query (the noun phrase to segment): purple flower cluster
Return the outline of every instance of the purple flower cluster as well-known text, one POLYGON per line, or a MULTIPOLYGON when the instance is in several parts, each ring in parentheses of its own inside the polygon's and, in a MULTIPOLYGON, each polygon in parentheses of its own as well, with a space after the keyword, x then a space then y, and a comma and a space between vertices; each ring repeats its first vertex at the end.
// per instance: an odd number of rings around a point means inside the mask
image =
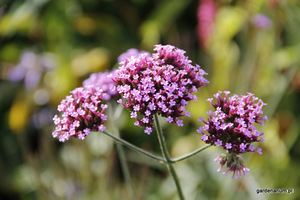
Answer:
POLYGON ((33 52, 29 51, 24 51, 20 57, 19 64, 14 67, 9 69, 8 72, 8 79, 13 82, 24 81, 24 83, 26 90, 31 91, 36 89, 39 85, 45 73, 46 73, 56 67, 55 56, 49 53, 37 54, 33 52))
POLYGON ((112 79, 113 75, 114 77, 115 70, 111 71, 110 73, 110 71, 95 73, 90 75, 90 77, 83 82, 83 87, 85 87, 85 88, 90 86, 97 87, 101 88, 103 91, 103 100, 109 100, 120 97, 118 92, 114 90, 115 86, 115 82, 112 79))
POLYGON ((254 125, 256 123, 264 125, 264 120, 268 120, 266 116, 262 116, 263 113, 262 108, 266 104, 249 92, 248 95, 242 96, 235 95, 228 97, 229 92, 224 90, 225 97, 221 97, 222 92, 220 91, 213 96, 216 98, 217 102, 213 104, 213 98, 208 99, 208 100, 216 110, 214 112, 210 111, 206 113, 209 115, 206 122, 201 116, 199 120, 206 124, 196 131, 203 134, 201 138, 206 143, 217 146, 221 146, 228 152, 224 155, 219 156, 215 161, 219 161, 220 167, 218 171, 220 172, 225 164, 228 169, 222 174, 226 174, 229 172, 233 172, 232 178, 236 177, 237 178, 242 175, 246 176, 246 174, 249 170, 244 164, 242 157, 239 154, 247 152, 257 152, 262 155, 261 148, 255 149, 251 143, 261 141, 265 141, 263 137, 261 137, 264 133, 258 131, 254 125))
POLYGON ((208 99, 208 100, 216 110, 214 112, 210 111, 206 113, 210 116, 209 117, 206 122, 201 116, 199 121, 202 121, 205 125, 196 130, 203 135, 201 139, 205 142, 212 145, 221 146, 225 149, 230 153, 235 153, 237 154, 247 152, 257 152, 261 154, 261 148, 256 149, 250 143, 262 141, 264 142, 264 138, 259 136, 263 136, 263 132, 259 132, 254 125, 256 123, 264 125, 264 120, 268 120, 266 116, 262 116, 263 113, 262 108, 266 104, 261 100, 254 96, 249 92, 248 95, 239 97, 238 95, 234 95, 228 98, 229 91, 224 91, 225 97, 221 97, 222 92, 219 92, 213 96, 217 99, 217 103, 213 103, 213 99, 208 99), (206 130, 209 134, 204 134, 206 130))
POLYGON ((121 99, 118 102, 124 105, 131 113, 131 117, 136 119, 135 125, 145 127, 145 133, 150 134, 153 129, 153 123, 154 119, 153 114, 157 113, 166 118, 169 123, 175 123, 179 126, 183 126, 183 121, 178 118, 182 116, 190 116, 190 112, 186 111, 185 106, 188 105, 188 101, 197 99, 197 96, 190 94, 198 91, 198 88, 204 86, 208 81, 203 77, 207 73, 198 66, 200 65, 193 66, 188 58, 184 54, 186 52, 171 45, 156 45, 154 49, 155 53, 151 57, 147 54, 141 54, 137 57, 130 57, 122 62, 120 63, 120 67, 116 72, 116 76, 113 78, 117 85, 116 89, 126 101, 124 104, 121 99))
POLYGON ((225 164, 227 168, 228 168, 226 172, 223 172, 224 176, 225 175, 229 172, 233 172, 232 178, 234 178, 235 176, 236 179, 243 175, 246 176, 246 173, 250 170, 244 165, 244 161, 243 159, 240 155, 232 153, 227 153, 227 154, 219 156, 215 161, 219 161, 220 167, 217 172, 221 172, 222 169, 225 164))
POLYGON ((103 91, 99 87, 89 86, 84 87, 86 88, 81 87, 71 91, 72 95, 67 96, 61 103, 58 107, 58 111, 63 112, 62 119, 56 115, 53 117, 54 122, 57 126, 55 130, 52 134, 54 138, 58 137, 60 142, 64 142, 71 137, 77 137, 83 140, 92 131, 104 131, 106 127, 102 124, 108 117, 103 113, 107 106, 107 105, 102 103, 103 95, 103 91))

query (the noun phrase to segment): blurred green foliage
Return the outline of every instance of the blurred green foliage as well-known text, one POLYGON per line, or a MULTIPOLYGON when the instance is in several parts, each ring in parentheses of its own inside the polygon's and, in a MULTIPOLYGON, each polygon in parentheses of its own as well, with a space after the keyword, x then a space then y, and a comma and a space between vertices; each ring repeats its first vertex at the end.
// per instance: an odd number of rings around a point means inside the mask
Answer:
MULTIPOLYGON (((199 42, 199 30, 207 28, 200 25, 197 15, 199 5, 204 4, 208 0, 99 0, 62 0, 58 1, 42 0, 1 0, 0 5, 0 111, 0 150, 0 199, 31 199, 129 199, 113 141, 105 135, 97 134, 90 135, 83 141, 74 139, 62 144, 51 137, 54 126, 52 120, 59 102, 92 73, 118 67, 116 63, 118 55, 130 48, 152 51, 154 45, 160 43, 173 45, 186 50, 190 59, 202 66, 209 74, 206 78, 211 82, 198 92, 199 101, 188 104, 192 117, 184 119, 185 126, 179 129, 176 125, 163 124, 169 146, 173 157, 180 156, 204 145, 195 131, 200 125, 197 119, 211 109, 209 103, 204 101, 219 90, 227 90, 239 94, 253 93, 268 104, 264 110, 269 119, 265 126, 259 128, 265 132, 266 143, 259 144, 263 150, 263 155, 250 153, 244 155, 246 165, 251 169, 247 178, 231 179, 230 175, 224 176, 216 172, 218 164, 212 161, 223 152, 220 149, 213 147, 198 155, 175 165, 187 199, 300 199, 300 140, 299 136, 300 126, 300 56, 300 2, 296 0, 247 0, 243 1, 225 0, 210 0, 216 4, 211 32, 202 46, 199 42), (294 188, 294 194, 256 194, 256 189, 294 188), (268 16, 271 24, 262 28, 254 25, 253 16, 260 13, 268 16), (22 62, 25 67, 17 68, 22 62)), ((137 199, 177 199, 175 187, 164 166, 126 148, 126 155, 132 176, 134 189, 137 199)), ((155 133, 149 136, 144 134, 142 129, 134 126, 127 111, 123 111, 118 124, 122 138, 150 151, 159 152, 155 133)))

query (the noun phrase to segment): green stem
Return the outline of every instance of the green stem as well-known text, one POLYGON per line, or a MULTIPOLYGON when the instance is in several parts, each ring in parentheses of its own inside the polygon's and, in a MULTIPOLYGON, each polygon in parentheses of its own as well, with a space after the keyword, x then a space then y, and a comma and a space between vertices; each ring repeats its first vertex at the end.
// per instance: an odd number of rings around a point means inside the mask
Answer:
POLYGON ((173 165, 172 163, 172 159, 171 159, 169 154, 164 136, 158 119, 158 115, 156 113, 154 117, 155 119, 155 125, 158 138, 160 146, 163 156, 165 159, 166 160, 166 164, 172 176, 176 186, 178 194, 181 200, 184 200, 183 192, 182 191, 179 180, 173 165))
POLYGON ((110 137, 121 144, 131 149, 147 156, 161 162, 166 162, 165 159, 159 156, 154 155, 138 147, 137 147, 134 145, 120 138, 109 133, 105 131, 101 132, 103 133, 110 137))
POLYGON ((174 163, 178 162, 193 156, 194 155, 212 146, 209 144, 207 145, 202 147, 196 150, 181 157, 177 158, 171 159, 171 162, 174 163))

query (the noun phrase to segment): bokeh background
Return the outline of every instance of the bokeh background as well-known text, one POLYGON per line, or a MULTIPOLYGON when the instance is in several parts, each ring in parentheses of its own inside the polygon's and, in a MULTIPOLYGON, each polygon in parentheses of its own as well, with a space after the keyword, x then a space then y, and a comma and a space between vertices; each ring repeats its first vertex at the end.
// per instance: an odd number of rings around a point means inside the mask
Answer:
MULTIPOLYGON (((0 200, 70 199, 131 199, 126 188, 114 142, 106 136, 99 133, 90 135, 83 141, 74 138, 65 143, 60 143, 50 135, 54 129, 52 119, 61 100, 93 73, 118 68, 117 57, 131 47, 151 52, 155 44, 170 44, 185 50, 192 61, 200 65, 209 74, 205 77, 211 82, 197 92, 198 101, 189 104, 188 110, 193 114, 191 118, 184 118, 185 127, 179 128, 175 125, 163 124, 172 157, 178 157, 204 145, 196 130, 201 124, 196 120, 212 108, 206 100, 219 90, 228 90, 239 95, 251 92, 268 104, 263 110, 270 120, 258 129, 264 131, 266 142, 258 145, 263 149, 263 154, 247 153, 243 156, 250 171, 247 178, 231 179, 230 173, 226 176, 216 172, 219 166, 213 160, 224 151, 218 148, 212 147, 189 159, 175 164, 186 199, 273 199, 300 199, 300 140, 299 136, 300 122, 300 2, 295 0, 105 0, 0 0, 0 136, 0 200), (257 194, 255 189, 295 189, 293 194, 257 194)), ((135 196, 139 200, 177 199, 175 186, 164 165, 125 148, 125 152, 131 175, 135 196)), ((116 124, 120 130, 121 137, 144 149, 159 154, 158 142, 155 133, 149 136, 143 133, 143 128, 133 126, 128 112, 124 110, 116 124)))

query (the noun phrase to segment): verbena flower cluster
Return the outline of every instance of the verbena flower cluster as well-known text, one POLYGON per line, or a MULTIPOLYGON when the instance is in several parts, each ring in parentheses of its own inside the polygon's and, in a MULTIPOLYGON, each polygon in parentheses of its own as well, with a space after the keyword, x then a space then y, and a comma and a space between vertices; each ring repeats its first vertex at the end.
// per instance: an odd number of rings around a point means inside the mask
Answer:
POLYGON ((251 143, 261 141, 265 141, 263 137, 261 137, 264 133, 258 131, 254 125, 256 123, 264 125, 264 120, 268 120, 266 116, 262 116, 263 113, 262 108, 266 104, 249 92, 248 95, 242 96, 235 95, 228 97, 229 91, 224 91, 225 97, 221 97, 222 92, 217 92, 214 96, 218 102, 214 103, 212 98, 208 100, 216 110, 214 112, 210 111, 206 113, 209 115, 206 122, 201 116, 199 121, 202 121, 205 125, 196 130, 203 135, 201 139, 205 142, 212 145, 221 146, 230 153, 257 152, 261 154, 261 148, 255 149, 251 143))
POLYGON ((59 141, 63 142, 67 140, 71 137, 77 137, 83 140, 92 131, 104 131, 105 127, 102 123, 108 118, 104 113, 104 111, 108 106, 102 102, 103 98, 103 91, 100 87, 89 86, 77 88, 71 92, 72 95, 67 96, 60 104, 58 107, 58 111, 63 112, 62 117, 58 117, 57 115, 53 118, 54 122, 57 126, 55 130, 52 134, 54 138, 58 137, 59 141))
POLYGON ((90 86, 97 87, 101 88, 103 91, 103 100, 110 100, 114 98, 119 98, 120 96, 118 92, 114 90, 115 86, 115 82, 113 81, 111 77, 114 76, 115 70, 111 71, 110 71, 95 73, 91 74, 90 77, 83 82, 83 87, 85 87, 85 88, 90 86))
POLYGON ((262 107, 267 104, 250 93, 242 96, 235 95, 228 97, 229 91, 224 91, 225 96, 221 97, 222 92, 220 91, 214 95, 217 102, 213 104, 213 98, 208 99, 208 100, 216 110, 214 112, 210 111, 206 113, 209 115, 206 122, 201 116, 199 121, 202 121, 205 125, 199 128, 196 132, 203 133, 201 139, 205 142, 209 144, 222 147, 227 151, 226 155, 222 155, 214 161, 219 161, 220 166, 219 173, 224 165, 229 169, 222 174, 226 174, 229 172, 233 172, 232 178, 236 177, 237 178, 243 174, 245 177, 249 169, 245 166, 242 158, 239 154, 247 152, 257 152, 262 155, 261 148, 255 149, 251 143, 261 141, 265 141, 263 137, 264 133, 258 131, 254 125, 257 123, 264 125, 264 120, 268 120, 266 116, 262 116, 263 112, 262 107))
POLYGON ((120 67, 116 72, 115 78, 113 78, 117 85, 116 89, 126 101, 123 104, 122 100, 117 101, 125 106, 131 113, 131 117, 136 119, 135 125, 145 127, 145 133, 150 134, 153 129, 154 114, 157 113, 166 118, 169 123, 175 123, 179 126, 183 126, 183 121, 178 118, 182 116, 190 116, 190 114, 185 108, 189 100, 197 100, 197 97, 190 93, 197 92, 198 88, 204 86, 208 81, 203 77, 207 73, 198 66, 200 65, 192 65, 188 57, 184 55, 186 52, 171 45, 155 45, 154 52, 151 57, 147 54, 141 54, 137 57, 132 56, 120 63, 120 67))

